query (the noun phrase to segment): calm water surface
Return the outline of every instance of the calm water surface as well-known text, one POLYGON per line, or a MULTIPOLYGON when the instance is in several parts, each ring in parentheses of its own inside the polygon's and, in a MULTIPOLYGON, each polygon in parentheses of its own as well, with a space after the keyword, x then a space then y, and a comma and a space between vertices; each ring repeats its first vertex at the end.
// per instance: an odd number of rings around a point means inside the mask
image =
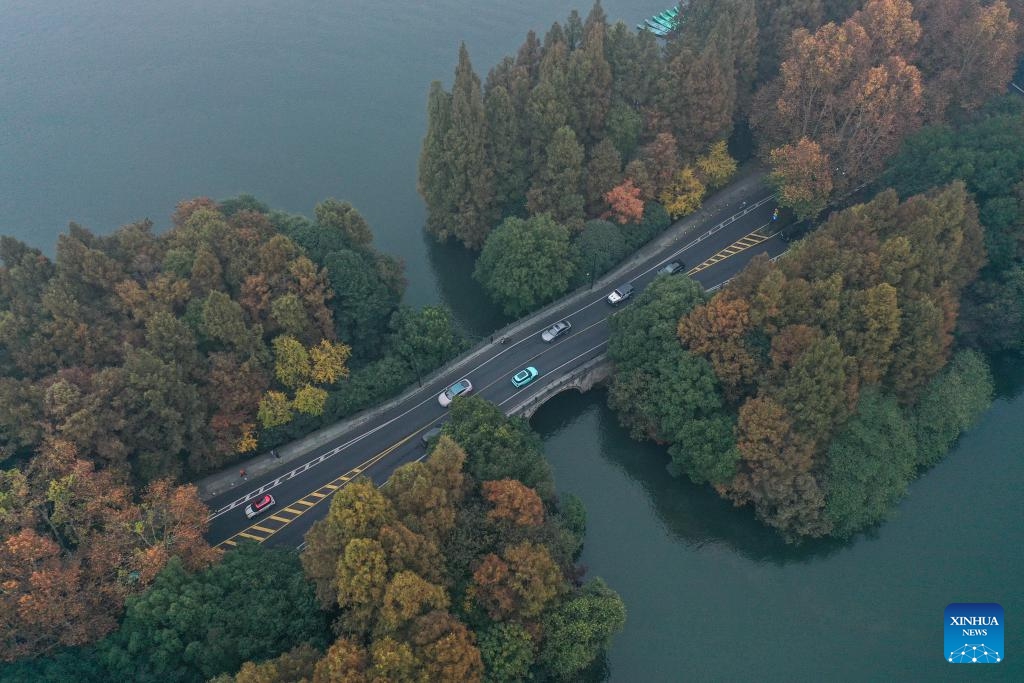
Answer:
POLYGON ((1019 494, 1024 475, 1024 363, 999 368, 1008 381, 1001 398, 946 460, 911 485, 910 493, 886 525, 847 544, 823 543, 789 547, 759 525, 748 511, 736 509, 709 490, 666 475, 667 453, 660 447, 632 442, 605 405, 604 393, 564 394, 542 408, 531 423, 542 434, 559 490, 580 495, 589 513, 583 561, 592 575, 601 575, 620 592, 628 608, 628 623, 608 654, 611 681, 752 680, 907 680, 1024 680, 1024 642, 1021 625, 1024 614, 1024 527, 1019 494), (999 602, 1006 612, 1006 660, 1000 664, 970 668, 946 663, 943 658, 943 609, 950 602, 999 602))
MULTIPOLYGON (((416 191, 416 165, 425 128, 425 102, 430 81, 440 79, 450 87, 460 41, 465 41, 480 77, 503 56, 515 52, 530 28, 541 32, 576 6, 585 14, 590 4, 568 0, 395 0, 387 3, 368 0, 173 0, 67 0, 48 2, 0 0, 0 234, 14 235, 52 254, 57 236, 71 219, 101 233, 146 216, 165 229, 177 200, 200 195, 221 198, 248 191, 277 208, 309 214, 317 201, 332 196, 351 201, 371 222, 379 248, 406 259, 411 305, 448 301, 469 330, 482 335, 504 320, 489 308, 468 276, 472 262, 457 250, 432 247, 423 233, 424 207, 416 191)), ((609 17, 634 23, 668 6, 667 0, 609 0, 603 3, 609 17)))
MULTIPOLYGON (((430 80, 450 82, 460 40, 466 41, 479 73, 519 46, 528 28, 543 30, 582 1, 409 0, 165 1, 64 0, 59 3, 0 0, 0 229, 53 254, 56 237, 71 219, 101 233, 146 216, 163 230, 176 201, 200 194, 220 198, 249 191, 277 208, 309 214, 316 202, 330 195, 352 201, 373 225, 379 247, 407 260, 411 304, 448 303, 469 332, 484 335, 504 320, 484 300, 468 275, 473 260, 461 250, 434 245, 422 235, 424 208, 415 190, 416 164, 425 123, 424 102, 430 80)), ((915 484, 894 519, 874 534, 847 544, 790 548, 710 492, 667 477, 663 449, 634 443, 618 427, 601 394, 563 396, 535 417, 563 490, 581 495, 591 519, 584 561, 622 593, 630 620, 608 656, 610 679, 617 681, 967 678, 963 669, 942 664, 941 612, 949 601, 1001 601, 1008 615, 1007 662, 970 670, 971 675, 1023 679, 1021 629, 1024 531, 1019 493, 1024 474, 1024 397, 1010 395, 998 402, 950 458, 915 484)), ((633 23, 671 4, 668 0, 604 1, 608 16, 633 23)))

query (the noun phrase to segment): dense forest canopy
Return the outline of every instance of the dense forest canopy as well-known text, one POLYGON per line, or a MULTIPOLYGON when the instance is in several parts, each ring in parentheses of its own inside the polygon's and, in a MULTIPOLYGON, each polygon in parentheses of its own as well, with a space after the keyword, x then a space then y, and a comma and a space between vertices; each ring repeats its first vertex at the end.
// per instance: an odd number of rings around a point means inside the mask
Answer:
MULTIPOLYGON (((751 148, 768 164, 782 204, 811 219, 867 187, 874 198, 836 212, 777 263, 759 259, 713 297, 684 276, 661 277, 612 318, 610 403, 634 436, 668 444, 672 471, 710 485, 790 538, 829 535, 847 537, 883 519, 918 471, 937 462, 989 403, 993 382, 981 351, 1024 350, 1024 114, 1019 100, 995 100, 1019 62, 1022 0, 694 0, 670 41, 608 21, 600 3, 526 42, 479 79, 463 45, 451 90, 432 83, 418 177, 430 234, 480 252, 474 277, 510 315, 525 313, 604 273, 728 181, 751 148)), ((480 399, 459 398, 429 460, 401 467, 383 489, 361 480, 341 490, 300 556, 247 546, 221 554, 204 541, 208 514, 192 486, 177 483, 299 436, 390 396, 465 349, 445 308, 411 309, 400 304, 405 285, 402 263, 374 249, 371 228, 349 203, 328 198, 308 218, 279 212, 243 195, 220 202, 200 198, 180 203, 163 235, 145 220, 102 237, 72 223, 52 259, 12 238, 0 238, 0 638, 1 680, 160 681, 578 680, 626 619, 620 597, 577 564, 586 521, 578 500, 558 498, 536 434, 480 399)))
POLYGON ((366 396, 366 368, 390 375, 381 384, 392 392, 461 350, 447 311, 430 308, 415 312, 399 305, 405 284, 400 262, 373 249, 370 227, 350 204, 329 199, 316 206, 316 220, 270 211, 253 199, 244 197, 219 204, 205 198, 179 204, 168 232, 157 236, 149 222, 134 223, 102 238, 74 224, 59 240, 55 261, 11 238, 0 238, 0 387, 0 450, 6 457, 35 449, 50 435, 71 442, 82 456, 134 482, 206 472, 251 451, 293 433, 281 428, 296 419, 299 429, 316 428, 320 419, 336 419, 381 396, 366 396))
POLYGON ((850 534, 880 519, 903 492, 918 467, 933 464, 987 405, 993 387, 984 359, 963 351, 949 366, 961 297, 985 261, 984 236, 975 205, 961 182, 901 202, 891 189, 870 202, 839 212, 774 264, 760 256, 725 288, 706 301, 697 283, 663 277, 650 286, 632 307, 613 317, 610 356, 616 365, 609 401, 634 435, 668 443, 674 469, 699 483, 708 482, 738 504, 752 504, 760 518, 789 537, 850 534), (949 401, 945 412, 934 409, 939 396, 949 401))
POLYGON ((300 435, 396 392, 463 349, 445 309, 412 310, 399 304, 405 284, 400 262, 373 249, 370 228, 350 204, 330 199, 316 206, 316 220, 275 212, 245 196, 219 203, 203 198, 180 203, 173 216, 171 229, 158 236, 149 221, 129 225, 102 237, 74 224, 59 239, 55 260, 9 237, 0 238, 0 578, 3 628, 0 655, 4 660, 50 652, 56 647, 89 643, 114 628, 128 598, 145 590, 173 555, 188 572, 203 569, 220 555, 204 542, 207 512, 192 486, 175 486, 175 480, 217 469, 248 452, 300 435))
MULTIPOLYGON (((429 459, 400 467, 383 488, 364 478, 347 485, 333 498, 328 515, 313 526, 302 555, 244 545, 227 552, 217 565, 188 556, 172 559, 152 578, 150 590, 130 598, 121 628, 97 643, 0 669, 0 681, 36 680, 102 682, 111 680, 324 683, 343 681, 461 681, 578 680, 625 622, 623 601, 599 579, 583 580, 585 569, 577 564, 585 527, 583 506, 572 496, 559 499, 538 439, 523 420, 506 418, 497 407, 479 398, 456 398, 442 435, 432 445, 429 459)), ((67 638, 63 644, 84 644, 98 637, 94 630, 90 638, 67 638)))

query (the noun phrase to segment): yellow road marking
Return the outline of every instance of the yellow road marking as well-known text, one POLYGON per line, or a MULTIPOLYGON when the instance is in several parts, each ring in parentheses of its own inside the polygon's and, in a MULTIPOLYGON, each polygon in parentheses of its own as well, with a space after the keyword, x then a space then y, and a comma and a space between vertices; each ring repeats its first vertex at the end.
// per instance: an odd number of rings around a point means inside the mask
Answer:
POLYGON ((730 257, 738 254, 769 239, 769 237, 761 234, 758 229, 739 239, 732 244, 724 248, 703 262, 688 271, 687 275, 693 275, 702 271, 730 257))
POLYGON ((279 527, 273 530, 254 524, 218 544, 218 546, 237 546, 236 538, 246 538, 262 543, 269 539, 273 534, 282 529, 323 500, 330 496, 319 492, 324 488, 335 491, 354 479, 356 474, 360 473, 372 466, 404 444, 429 425, 425 425, 415 432, 378 453, 340 477, 308 494, 301 499, 294 501, 291 505, 301 504, 305 508, 295 509, 290 506, 278 512, 286 512, 295 516, 291 519, 283 519, 276 514, 269 516, 262 521, 265 525, 267 519, 273 519, 281 523, 279 527), (247 533, 251 531, 257 531, 267 534, 262 537, 247 533))

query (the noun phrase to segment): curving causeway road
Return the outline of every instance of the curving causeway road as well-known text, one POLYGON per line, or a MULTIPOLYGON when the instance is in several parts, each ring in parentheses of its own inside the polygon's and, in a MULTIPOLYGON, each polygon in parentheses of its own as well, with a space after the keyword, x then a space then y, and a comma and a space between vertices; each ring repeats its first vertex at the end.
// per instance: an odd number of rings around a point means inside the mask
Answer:
MULTIPOLYGON (((438 404, 437 395, 459 378, 469 377, 477 394, 508 410, 543 392, 544 387, 606 352, 609 331, 608 318, 618 310, 605 300, 612 287, 628 282, 634 286, 634 300, 667 261, 682 260, 685 272, 711 291, 736 275, 753 256, 764 253, 775 259, 789 246, 777 235, 780 224, 771 219, 776 206, 772 192, 756 179, 723 201, 710 202, 700 217, 691 217, 687 236, 659 249, 644 248, 647 258, 635 258, 589 290, 573 294, 495 335, 495 341, 466 354, 385 408, 367 412, 368 417, 347 421, 351 428, 333 432, 330 439, 305 448, 282 447, 289 454, 243 480, 235 472, 220 475, 220 487, 208 487, 206 501, 212 511, 207 538, 224 549, 248 540, 280 547, 299 548, 312 523, 326 514, 333 493, 362 475, 381 485, 398 466, 425 457, 422 434, 445 420, 447 411, 438 404), (248 520, 243 511, 248 501, 270 493, 277 504, 254 519, 248 520), (547 344, 541 340, 540 332, 562 318, 571 321, 572 331, 547 344), (536 366, 541 376, 520 390, 511 385, 511 375, 528 366, 536 366), (497 342, 502 334, 509 338, 505 345, 497 342)), ((618 307, 629 306, 632 298, 618 307)))

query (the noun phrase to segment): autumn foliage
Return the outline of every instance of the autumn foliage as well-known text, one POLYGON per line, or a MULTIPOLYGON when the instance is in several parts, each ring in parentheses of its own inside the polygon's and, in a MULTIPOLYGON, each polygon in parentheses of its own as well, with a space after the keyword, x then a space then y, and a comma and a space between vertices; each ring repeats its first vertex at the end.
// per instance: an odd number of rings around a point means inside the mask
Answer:
POLYGON ((621 224, 640 221, 643 216, 644 202, 641 196, 641 190, 635 186, 632 179, 626 179, 620 184, 608 191, 605 196, 605 200, 611 208, 607 216, 613 218, 621 224))
POLYGON ((906 137, 926 121, 941 122, 950 110, 972 110, 1006 86, 1019 54, 1018 27, 1003 0, 984 5, 976 0, 870 0, 842 23, 830 22, 793 31, 778 76, 758 91, 751 120, 765 158, 770 160, 784 201, 804 216, 815 215, 833 195, 846 196, 852 189, 876 176, 906 137))
MULTIPOLYGON (((500 679, 498 672, 508 665, 504 648, 493 641, 494 627, 515 627, 503 634, 523 638, 527 665, 538 657, 547 617, 576 592, 571 581, 574 540, 556 506, 548 507, 537 491, 512 475, 530 477, 516 470, 520 463, 543 457, 528 451, 527 442, 507 441, 521 429, 510 424, 498 425, 507 443, 484 438, 484 421, 508 422, 494 407, 475 399, 458 399, 452 421, 485 439, 478 444, 470 438, 471 455, 444 433, 426 461, 405 465, 396 471, 386 487, 378 488, 369 480, 354 481, 336 494, 327 517, 312 526, 301 561, 324 609, 337 609, 336 632, 341 635, 316 665, 313 680, 449 680, 472 681, 500 679), (469 473, 482 466, 481 458, 490 459, 487 467, 500 477, 482 482, 469 473), (487 446, 498 448, 502 455, 486 453, 487 446)), ((598 622, 591 624, 597 639, 585 652, 585 665, 620 622, 598 622)), ((617 597, 605 589, 602 599, 616 613, 617 597)), ((548 644, 557 661, 564 645, 552 641, 548 644)), ((562 660, 561 665, 575 671, 576 664, 562 660)))
POLYGON ((726 396, 737 409, 736 442, 740 458, 734 478, 718 487, 738 504, 753 504, 762 519, 791 537, 829 534, 832 524, 825 512, 827 483, 822 477, 828 444, 857 407, 859 394, 867 387, 878 387, 911 405, 949 359, 960 291, 975 277, 985 258, 977 212, 962 184, 956 183, 930 195, 914 197, 901 204, 893 191, 837 214, 776 264, 757 261, 707 303, 694 308, 677 326, 684 347, 709 360, 726 396))
POLYGON ((167 480, 152 481, 136 502, 129 487, 118 481, 111 471, 97 471, 91 463, 80 458, 74 446, 66 441, 47 441, 26 471, 4 471, 0 499, 5 501, 0 527, 0 656, 5 661, 49 653, 58 647, 87 644, 96 640, 116 627, 127 598, 147 588, 171 556, 178 556, 187 568, 194 570, 206 567, 219 556, 202 538, 207 526, 207 511, 192 486, 175 486, 167 480))

